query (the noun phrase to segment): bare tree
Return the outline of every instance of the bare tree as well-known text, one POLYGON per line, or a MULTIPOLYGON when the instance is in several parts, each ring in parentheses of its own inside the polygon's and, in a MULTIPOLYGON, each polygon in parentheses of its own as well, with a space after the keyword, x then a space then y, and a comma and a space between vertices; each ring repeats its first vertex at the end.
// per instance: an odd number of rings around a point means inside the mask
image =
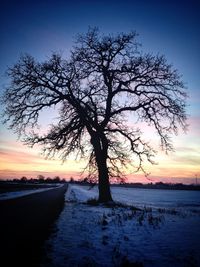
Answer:
POLYGON ((21 136, 25 136, 24 142, 32 146, 36 144, 43 145, 47 158, 59 153, 64 161, 71 153, 76 152, 79 157, 88 158, 88 165, 91 177, 98 176, 99 188, 99 202, 111 201, 112 197, 110 192, 109 177, 120 177, 122 171, 128 163, 133 162, 137 171, 143 170, 143 162, 146 160, 153 163, 154 151, 149 144, 142 139, 142 132, 136 125, 131 127, 127 124, 127 118, 130 114, 138 120, 154 127, 158 134, 163 149, 168 151, 173 148, 170 139, 172 133, 177 133, 179 127, 185 129, 186 125, 185 102, 186 94, 184 85, 177 71, 169 64, 163 56, 154 56, 142 53, 136 40, 137 35, 135 33, 101 36, 97 28, 91 29, 85 34, 78 35, 69 60, 63 59, 60 54, 53 54, 50 59, 43 63, 36 62, 34 58, 28 55, 22 56, 16 65, 9 69, 8 72, 11 82, 4 95, 3 102, 5 106, 5 122, 21 136), (57 124, 54 123, 46 134, 40 134, 33 131, 37 126, 40 111, 53 106, 58 106, 59 116, 57 124))

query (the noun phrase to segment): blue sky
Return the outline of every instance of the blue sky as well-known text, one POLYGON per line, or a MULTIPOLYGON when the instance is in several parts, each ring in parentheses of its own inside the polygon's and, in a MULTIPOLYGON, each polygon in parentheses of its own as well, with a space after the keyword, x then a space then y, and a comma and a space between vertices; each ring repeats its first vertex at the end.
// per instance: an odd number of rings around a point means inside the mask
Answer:
MULTIPOLYGON (((0 51, 0 71, 1 79, 0 86, 1 93, 7 81, 4 75, 6 68, 16 62, 21 53, 29 53, 39 60, 43 60, 50 55, 52 51, 61 51, 64 55, 68 55, 76 34, 87 31, 89 26, 93 27, 98 26, 101 32, 106 33, 128 32, 134 30, 139 34, 138 41, 142 43, 142 49, 146 52, 164 54, 168 60, 183 75, 183 79, 187 85, 189 97, 187 110, 191 126, 187 136, 182 142, 181 147, 192 148, 196 147, 195 161, 198 162, 195 166, 195 173, 200 171, 200 143, 199 139, 200 129, 200 54, 199 50, 200 44, 200 1, 194 0, 183 1, 171 0, 165 1, 152 0, 130 1, 126 0, 120 1, 88 1, 58 1, 37 1, 3 0, 0 4, 0 32, 1 36, 0 51)), ((16 140, 16 136, 6 130, 5 126, 1 126, 1 148, 6 149, 10 152, 9 142, 16 143, 16 148, 19 144, 16 140)), ((3 161, 0 169, 5 170, 3 161)), ((195 174, 191 170, 191 176, 195 174)))

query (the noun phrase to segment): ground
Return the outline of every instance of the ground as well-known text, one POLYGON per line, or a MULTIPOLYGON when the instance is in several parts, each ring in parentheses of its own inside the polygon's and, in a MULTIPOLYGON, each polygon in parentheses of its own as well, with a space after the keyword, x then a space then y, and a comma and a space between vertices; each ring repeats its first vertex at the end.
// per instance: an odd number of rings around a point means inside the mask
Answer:
MULTIPOLYGON (((45 255, 42 261, 41 267, 92 266, 129 266, 145 266, 149 267, 172 266, 176 267, 183 266, 185 267, 200 266, 200 233, 199 229, 200 209, 200 192, 163 190, 152 190, 112 187, 112 192, 114 200, 124 204, 113 207, 90 205, 86 204, 87 200, 97 198, 98 191, 96 187, 91 188, 83 186, 69 185, 65 198, 65 205, 63 210, 54 226, 54 230, 45 244, 45 255), (138 209, 134 209, 135 205, 138 209)), ((93 200, 91 203, 95 204, 93 200)))

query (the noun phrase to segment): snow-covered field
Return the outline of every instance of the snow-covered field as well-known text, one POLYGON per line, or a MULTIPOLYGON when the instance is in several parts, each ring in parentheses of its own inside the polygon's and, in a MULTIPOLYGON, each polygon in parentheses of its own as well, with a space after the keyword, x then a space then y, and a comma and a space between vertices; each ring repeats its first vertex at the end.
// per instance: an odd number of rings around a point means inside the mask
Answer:
POLYGON ((111 208, 100 206, 93 206, 84 204, 89 199, 97 197, 98 192, 96 187, 90 188, 83 186, 69 185, 65 198, 66 202, 63 210, 59 218, 55 224, 53 232, 45 244, 45 248, 46 254, 41 265, 45 267, 90 266, 132 266, 163 267, 170 266, 179 267, 200 266, 200 192, 190 191, 155 190, 151 189, 140 189, 117 187, 112 187, 112 193, 114 200, 126 204, 142 208, 141 210, 134 210, 133 208, 120 206, 111 208))

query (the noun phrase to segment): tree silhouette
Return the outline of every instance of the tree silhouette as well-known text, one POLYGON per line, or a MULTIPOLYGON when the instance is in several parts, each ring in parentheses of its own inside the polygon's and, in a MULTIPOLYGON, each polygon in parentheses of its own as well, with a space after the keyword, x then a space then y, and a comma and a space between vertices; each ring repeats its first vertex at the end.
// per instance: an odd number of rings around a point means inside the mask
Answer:
POLYGON ((20 180, 22 182, 27 182, 28 181, 27 177, 23 176, 22 176, 20 180))
POLYGON ((137 35, 133 32, 127 34, 123 33, 116 35, 101 35, 97 28, 89 29, 86 34, 78 35, 69 60, 65 59, 59 54, 52 54, 51 58, 42 63, 36 62, 34 58, 29 55, 21 56, 17 64, 10 68, 8 72, 11 82, 4 95, 3 102, 5 106, 5 122, 21 136, 25 136, 24 142, 29 145, 42 144, 47 157, 53 156, 58 152, 64 161, 71 153, 76 152, 79 157, 88 158, 88 165, 90 177, 98 177, 99 187, 99 202, 111 201, 112 197, 110 192, 109 177, 120 177, 122 172, 128 163, 133 162, 137 172, 143 169, 143 162, 146 160, 154 164, 153 157, 155 152, 147 142, 142 139, 142 133, 137 125, 128 126, 127 119, 130 115, 138 120, 154 127, 158 134, 163 149, 168 151, 173 148, 170 139, 172 133, 177 133, 178 128, 186 128, 185 100, 186 96, 185 87, 178 73, 172 66, 168 64, 164 56, 145 54, 139 50, 139 46, 136 40, 137 35), (49 131, 43 135, 33 131, 37 126, 41 111, 54 106, 58 107, 59 113, 58 121, 52 125, 49 131))

